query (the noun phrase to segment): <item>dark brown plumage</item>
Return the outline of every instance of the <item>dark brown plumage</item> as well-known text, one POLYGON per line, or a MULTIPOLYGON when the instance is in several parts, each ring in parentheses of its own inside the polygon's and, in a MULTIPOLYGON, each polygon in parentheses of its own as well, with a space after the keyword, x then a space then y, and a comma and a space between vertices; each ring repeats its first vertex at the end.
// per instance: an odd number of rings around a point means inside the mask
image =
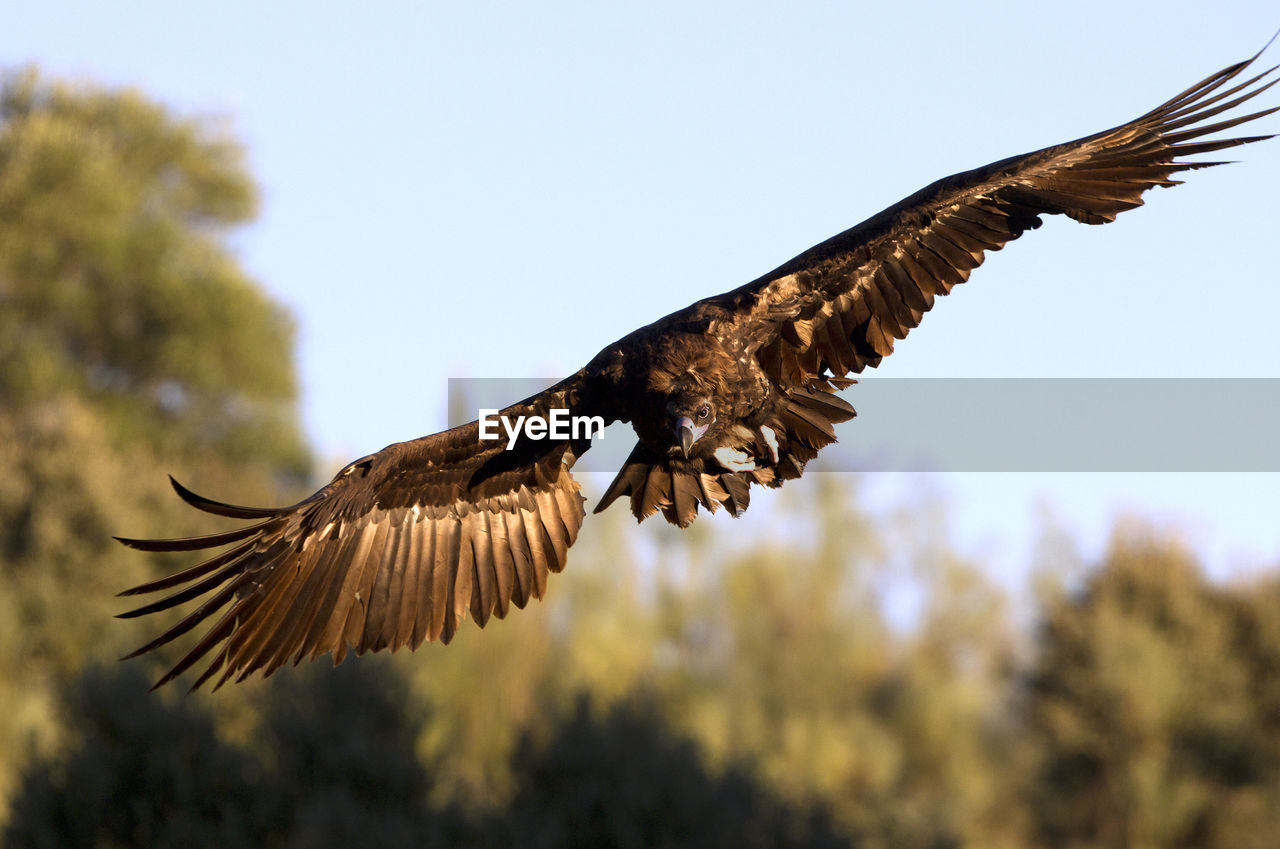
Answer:
MULTIPOLYGON (((775 486, 795 477, 855 411, 834 393, 853 382, 847 376, 879 363, 935 303, 994 251, 1054 213, 1097 225, 1141 204, 1146 189, 1177 184, 1173 174, 1221 163, 1175 161, 1271 137, 1205 138, 1274 112, 1274 108, 1212 122, 1213 118, 1270 88, 1273 69, 1236 84, 1257 56, 1216 73, 1151 112, 1111 130, 944 178, 739 289, 695 303, 613 343, 568 379, 503 411, 506 416, 545 414, 554 409, 631 423, 640 440, 595 509, 596 513, 624 495, 639 520, 658 512, 684 528, 702 508, 740 514, 748 507, 751 484, 775 486)), ((482 441, 477 422, 391 447, 350 464, 319 492, 289 508, 246 508, 210 501, 173 483, 180 496, 199 510, 252 522, 239 530, 188 539, 120 541, 146 551, 191 551, 230 547, 197 565, 122 593, 174 592, 122 616, 141 616, 205 597, 180 623, 129 656, 147 653, 202 625, 206 630, 157 687, 204 659, 208 662, 192 689, 215 676, 217 685, 329 652, 339 662, 350 648, 360 653, 451 638, 467 612, 480 625, 545 594, 548 574, 561 570, 584 517, 583 500, 569 470, 589 441, 519 439, 508 452, 505 440, 482 441)))

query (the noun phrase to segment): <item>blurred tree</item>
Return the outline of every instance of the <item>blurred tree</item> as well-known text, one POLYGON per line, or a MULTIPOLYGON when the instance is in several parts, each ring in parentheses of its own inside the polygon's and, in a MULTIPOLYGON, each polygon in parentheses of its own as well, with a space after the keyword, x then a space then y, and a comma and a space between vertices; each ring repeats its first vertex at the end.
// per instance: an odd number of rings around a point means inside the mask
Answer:
POLYGON ((491 621, 483 631, 471 626, 463 627, 450 645, 426 644, 415 653, 394 658, 418 695, 433 707, 433 717, 425 728, 423 749, 451 779, 432 789, 437 801, 455 800, 477 811, 505 803, 514 791, 510 759, 524 732, 544 728, 549 720, 572 707, 579 692, 588 691, 605 704, 625 698, 654 676, 663 652, 652 595, 655 571, 642 561, 630 538, 635 520, 626 512, 614 511, 594 517, 572 551, 570 567, 549 582, 547 597, 500 621, 491 621))
POLYGON ((65 723, 70 732, 59 754, 37 757, 28 768, 13 801, 4 843, 8 847, 115 847, 210 849, 375 846, 387 848, 476 845, 483 832, 449 807, 429 808, 430 773, 416 755, 415 744, 426 714, 386 662, 370 659, 331 670, 316 667, 308 674, 275 679, 265 690, 261 726, 241 744, 228 743, 218 733, 213 717, 188 700, 147 692, 146 680, 136 666, 90 667, 64 697, 65 723))
MULTIPOLYGON (((137 94, 49 82, 30 70, 0 79, 0 464, 6 471, 0 479, 0 750, 22 752, 28 734, 49 740, 56 683, 71 680, 86 661, 113 657, 158 624, 113 621, 116 592, 180 561, 176 558, 147 558, 121 549, 109 535, 168 536, 218 529, 182 506, 167 488, 165 472, 174 471, 198 488, 272 502, 306 478, 309 460, 296 424, 291 321, 241 271, 226 241, 228 229, 247 220, 255 208, 254 189, 231 138, 205 122, 179 119, 137 94)), ((21 758, 12 756, 0 762, 0 799, 21 758)))
POLYGON ((109 672, 93 666, 65 694, 64 721, 73 738, 62 756, 36 760, 26 773, 12 801, 4 843, 10 849, 70 849, 108 846, 162 849, 259 847, 272 813, 267 806, 263 778, 250 756, 219 741, 212 718, 188 702, 160 698, 147 692, 146 678, 136 667, 118 667, 109 672))
POLYGON ((36 405, 65 392, 92 399, 102 411, 113 437, 128 442, 142 441, 177 454, 218 454, 231 462, 271 462, 280 470, 305 475, 308 460, 295 426, 291 320, 246 277, 224 240, 229 227, 244 223, 255 213, 255 192, 237 143, 202 122, 178 119, 134 92, 116 92, 44 82, 33 70, 6 78, 0 90, 0 390, 6 407, 36 405))
POLYGON ((1275 583, 1249 588, 1223 588, 1210 585, 1184 550, 1128 533, 1117 537, 1105 561, 1079 594, 1064 595, 1046 614, 1027 695, 1031 741, 1039 759, 1038 777, 1027 793, 1039 838, 1048 847, 1188 847, 1234 849, 1271 846, 1280 830, 1280 666, 1280 601, 1275 583))
POLYGON ((746 758, 758 763, 763 775, 790 800, 824 801, 865 846, 922 849, 957 846, 1019 846, 1023 832, 1002 807, 1010 784, 1003 774, 1011 745, 1002 697, 1013 644, 1001 591, 949 552, 936 525, 912 527, 909 539, 887 542, 885 529, 868 522, 847 479, 821 478, 821 496, 800 501, 785 490, 770 506, 769 525, 784 532, 726 556, 726 545, 711 546, 691 568, 701 582, 695 592, 669 593, 665 601, 671 664, 654 681, 673 720, 696 735, 720 759, 746 758), (885 620, 885 594, 902 572, 915 568, 917 579, 910 591, 922 601, 922 613, 900 631, 885 620))
POLYGON ((534 743, 545 742, 548 720, 573 707, 575 694, 587 690, 603 711, 647 690, 655 709, 675 730, 696 740, 717 768, 749 760, 772 791, 796 805, 824 804, 866 846, 911 849, 1025 846, 1024 819, 1008 808, 1019 778, 1008 773, 1015 736, 1005 700, 1014 644, 1003 595, 975 569, 951 555, 936 526, 910 528, 913 543, 898 551, 884 542, 883 532, 866 521, 847 480, 820 479, 824 485, 820 499, 782 494, 755 507, 758 532, 745 544, 731 517, 706 517, 682 535, 656 529, 653 549, 627 544, 629 515, 596 516, 575 548, 573 566, 551 583, 550 598, 482 631, 466 628, 447 649, 427 647, 403 667, 437 712, 427 727, 427 747, 451 780, 435 791, 477 810, 491 809, 525 790, 527 775, 511 773, 512 753, 523 732, 534 743), (884 620, 884 584, 902 562, 915 563, 922 613, 900 632, 884 620))
POLYGON ((277 845, 302 849, 345 849, 352 846, 403 847, 456 846, 475 838, 467 838, 469 826, 452 806, 428 808, 432 774, 417 753, 417 743, 427 719, 426 707, 411 695, 406 683, 385 657, 369 657, 331 669, 322 664, 308 669, 306 674, 274 678, 255 748, 269 761, 271 806, 277 817, 272 830, 287 837, 277 845))
POLYGON ((517 751, 513 766, 518 790, 498 830, 494 845, 536 849, 572 849, 576 847, 696 847, 700 849, 766 847, 837 847, 850 845, 821 810, 790 806, 760 784, 746 767, 734 766, 717 775, 709 772, 693 742, 673 734, 657 708, 642 699, 615 707, 597 718, 585 696, 541 744, 527 738, 517 751))

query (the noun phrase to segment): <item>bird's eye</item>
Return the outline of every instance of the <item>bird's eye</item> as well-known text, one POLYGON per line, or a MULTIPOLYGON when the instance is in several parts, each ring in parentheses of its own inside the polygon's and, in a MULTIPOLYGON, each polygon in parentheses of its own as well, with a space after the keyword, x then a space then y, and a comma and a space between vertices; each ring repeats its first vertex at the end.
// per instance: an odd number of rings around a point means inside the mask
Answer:
POLYGON ((697 409, 696 413, 698 420, 704 420, 708 418, 711 412, 709 405, 704 404, 697 409))

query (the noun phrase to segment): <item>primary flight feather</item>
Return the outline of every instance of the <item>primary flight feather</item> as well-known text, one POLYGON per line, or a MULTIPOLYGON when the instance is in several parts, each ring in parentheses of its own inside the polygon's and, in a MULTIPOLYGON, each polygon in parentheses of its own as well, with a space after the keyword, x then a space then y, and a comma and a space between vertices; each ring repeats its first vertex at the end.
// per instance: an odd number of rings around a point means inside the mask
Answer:
MULTIPOLYGON (((1216 118, 1274 86, 1273 69, 1237 82, 1257 56, 1221 70, 1143 116, 1106 131, 944 178, 736 290, 696 302, 607 346, 576 374, 502 411, 507 418, 550 417, 553 410, 632 424, 639 441, 595 509, 596 513, 624 495, 638 520, 658 513, 684 528, 701 508, 743 513, 754 483, 774 487, 801 474, 807 461, 836 439, 834 425, 855 415, 836 392, 853 382, 847 376, 879 363, 935 303, 981 264, 986 254, 1040 225, 1042 214, 1062 214, 1087 224, 1102 224, 1141 204, 1148 188, 1177 185, 1173 174, 1223 163, 1180 159, 1271 138, 1265 135, 1208 138, 1280 109, 1216 118)), ((132 618, 201 599, 181 621, 128 657, 147 653, 203 625, 198 641, 155 686, 206 662, 192 689, 215 677, 219 685, 328 653, 339 663, 345 655, 451 639, 467 613, 480 625, 544 594, 549 573, 561 571, 584 518, 583 499, 569 469, 591 443, 583 436, 560 439, 483 439, 476 422, 393 446, 351 463, 311 497, 286 508, 248 508, 205 499, 172 482, 179 495, 198 510, 251 522, 238 530, 186 539, 120 541, 145 551, 225 550, 183 571, 127 590, 122 596, 172 590, 162 598, 120 615, 132 618)))

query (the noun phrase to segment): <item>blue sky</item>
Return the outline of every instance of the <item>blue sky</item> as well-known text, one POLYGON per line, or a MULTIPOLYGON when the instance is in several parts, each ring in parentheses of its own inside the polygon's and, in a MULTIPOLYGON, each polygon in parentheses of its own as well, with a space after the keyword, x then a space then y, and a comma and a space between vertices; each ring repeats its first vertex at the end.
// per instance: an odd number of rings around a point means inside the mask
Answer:
MULTIPOLYGON (((328 466, 443 427, 448 377, 558 377, 580 366, 608 341, 694 300, 738 285, 943 175, 1095 131, 1140 114, 1218 68, 1254 52, 1280 24, 1274 2, 1073 3, 1058 10, 1026 3, 809 4, 383 3, 355 12, 346 4, 9 3, 0 30, 0 66, 35 63, 51 74, 136 86, 186 114, 222 115, 247 146, 250 166, 263 187, 263 215, 234 241, 252 274, 297 315, 305 429, 328 466)), ((1280 230, 1280 140, 1236 152, 1243 164, 1190 175, 1188 185, 1148 195, 1149 205, 1099 229, 1056 220, 1001 252, 934 310, 878 372, 884 376, 1231 376, 1280 377, 1280 273, 1274 256, 1280 230)), ((920 488, 941 492, 952 503, 952 531, 972 552, 1011 564, 1024 558, 1047 511, 1096 552, 1118 512, 1178 525, 1220 571, 1280 553, 1280 475, 901 475, 875 484, 888 500, 911 499, 920 488)), ((843 428, 841 441, 857 443, 857 422, 843 428)), ((1262 127, 1280 133, 1280 116, 1262 127)))

